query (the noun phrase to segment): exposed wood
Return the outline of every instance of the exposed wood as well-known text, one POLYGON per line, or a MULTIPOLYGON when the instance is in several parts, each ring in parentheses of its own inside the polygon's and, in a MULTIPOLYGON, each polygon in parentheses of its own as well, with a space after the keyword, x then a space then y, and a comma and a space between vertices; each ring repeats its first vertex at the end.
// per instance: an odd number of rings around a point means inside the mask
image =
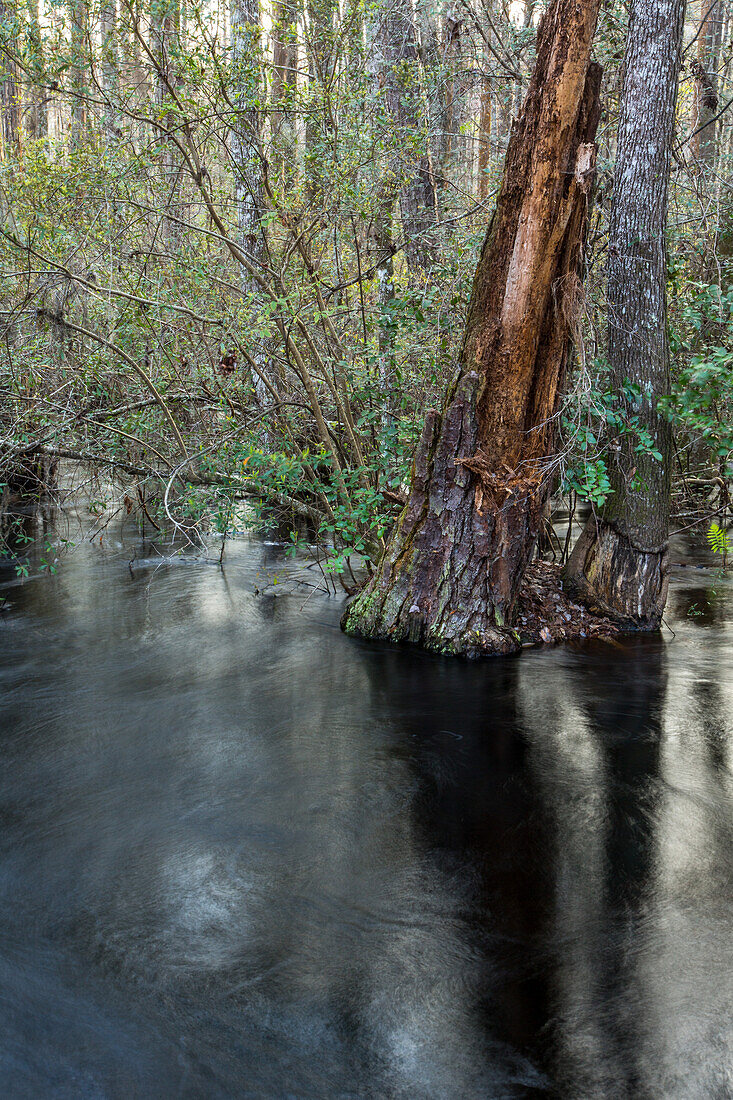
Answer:
POLYGON ((512 132, 497 209, 488 230, 475 278, 457 381, 449 394, 443 416, 430 412, 415 459, 411 496, 371 582, 343 616, 346 632, 373 638, 417 643, 440 652, 471 655, 513 651, 520 644, 512 618, 521 578, 532 555, 548 489, 555 428, 553 420, 579 294, 578 271, 586 218, 587 198, 594 170, 600 67, 589 62, 600 0, 554 0, 539 27, 537 62, 522 112, 512 132))

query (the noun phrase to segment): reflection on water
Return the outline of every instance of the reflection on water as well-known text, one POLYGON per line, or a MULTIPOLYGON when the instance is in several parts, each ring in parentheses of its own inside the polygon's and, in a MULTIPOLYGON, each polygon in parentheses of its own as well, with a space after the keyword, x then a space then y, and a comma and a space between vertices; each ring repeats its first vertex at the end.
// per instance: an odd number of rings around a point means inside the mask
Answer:
POLYGON ((0 750, 0 1089, 11 1098, 251 1097, 336 1098, 721 1098, 733 1095, 733 818, 730 581, 681 577, 670 602, 674 637, 631 639, 472 665, 352 642, 338 632, 339 602, 284 583, 293 571, 271 546, 235 544, 224 572, 203 564, 136 562, 96 547, 77 550, 58 573, 7 588, 13 607, 0 621, 2 712, 0 750), (714 588, 714 608, 705 624, 686 612, 697 600, 693 587, 714 588))

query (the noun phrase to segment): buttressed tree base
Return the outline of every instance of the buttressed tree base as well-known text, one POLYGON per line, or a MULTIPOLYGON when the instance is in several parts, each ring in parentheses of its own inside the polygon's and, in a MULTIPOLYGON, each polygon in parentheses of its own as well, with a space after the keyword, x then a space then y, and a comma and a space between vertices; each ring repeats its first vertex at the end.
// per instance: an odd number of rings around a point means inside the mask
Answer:
POLYGON ((377 640, 408 641, 439 653, 473 655, 513 652, 521 644, 512 619, 520 584, 533 552, 550 485, 555 434, 554 417, 581 294, 579 271, 586 224, 588 193, 594 176, 601 68, 590 60, 600 0, 553 0, 537 31, 537 62, 522 110, 510 138, 499 197, 476 270, 459 368, 441 414, 429 412, 415 457, 409 499, 370 582, 346 611, 341 624, 347 633, 377 640))

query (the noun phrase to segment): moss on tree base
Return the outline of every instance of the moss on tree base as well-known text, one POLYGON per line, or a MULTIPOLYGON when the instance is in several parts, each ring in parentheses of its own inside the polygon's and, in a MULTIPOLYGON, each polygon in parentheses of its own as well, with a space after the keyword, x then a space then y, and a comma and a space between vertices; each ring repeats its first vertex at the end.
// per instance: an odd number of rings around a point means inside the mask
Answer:
POLYGON ((412 635, 400 627, 391 631, 385 629, 384 619, 374 618, 369 599, 362 605, 359 597, 350 603, 342 618, 342 628, 346 633, 375 641, 412 643, 431 651, 451 656, 459 655, 471 659, 516 653, 527 645, 556 644, 594 638, 612 638, 622 631, 620 624, 607 617, 593 612, 573 598, 564 588, 560 566, 536 560, 526 568, 510 625, 501 629, 485 631, 472 639, 463 635, 458 639, 448 629, 444 634, 439 628, 423 633, 418 623, 412 635))

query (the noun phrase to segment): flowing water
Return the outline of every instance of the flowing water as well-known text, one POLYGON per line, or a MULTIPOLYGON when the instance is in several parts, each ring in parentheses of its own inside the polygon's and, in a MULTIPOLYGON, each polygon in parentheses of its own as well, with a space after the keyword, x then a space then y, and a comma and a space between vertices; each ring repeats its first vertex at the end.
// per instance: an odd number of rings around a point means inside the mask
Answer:
POLYGON ((232 544, 223 571, 205 562, 147 559, 87 543, 65 559, 58 573, 15 582, 8 566, 3 590, 11 605, 0 619, 0 1095, 10 1100, 172 1098, 393 1098, 399 1100, 535 1097, 685 1100, 733 1097, 733 588, 710 568, 677 570, 668 615, 675 635, 527 651, 521 657, 470 664, 350 641, 337 628, 342 602, 316 592, 317 571, 284 561, 281 550, 255 539, 232 544))

